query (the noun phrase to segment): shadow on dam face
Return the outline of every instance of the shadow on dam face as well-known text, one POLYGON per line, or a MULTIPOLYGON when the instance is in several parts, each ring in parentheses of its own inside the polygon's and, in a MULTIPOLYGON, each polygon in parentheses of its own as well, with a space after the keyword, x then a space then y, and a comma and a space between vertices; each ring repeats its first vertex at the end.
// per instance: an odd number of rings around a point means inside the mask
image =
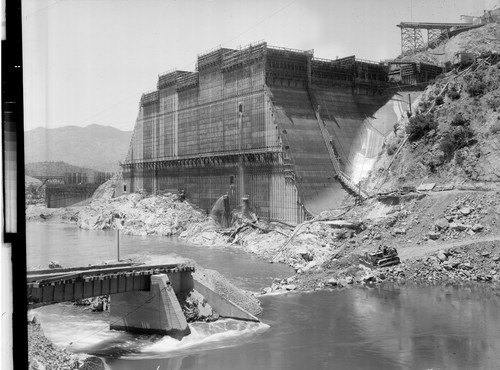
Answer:
MULTIPOLYGON (((414 91, 397 93, 391 92, 380 94, 354 94, 351 89, 336 87, 323 88, 312 85, 311 92, 318 105, 320 124, 324 124, 330 137, 330 141, 342 170, 355 184, 369 173, 374 164, 387 136, 394 130, 394 126, 408 110, 408 101, 412 101, 422 92, 414 91)), ((293 158, 301 198, 306 208, 313 214, 317 214, 324 210, 336 208, 340 205, 346 194, 344 188, 336 178, 324 138, 318 126, 318 122, 307 89, 276 86, 270 86, 280 131, 286 136, 286 143, 293 158)))

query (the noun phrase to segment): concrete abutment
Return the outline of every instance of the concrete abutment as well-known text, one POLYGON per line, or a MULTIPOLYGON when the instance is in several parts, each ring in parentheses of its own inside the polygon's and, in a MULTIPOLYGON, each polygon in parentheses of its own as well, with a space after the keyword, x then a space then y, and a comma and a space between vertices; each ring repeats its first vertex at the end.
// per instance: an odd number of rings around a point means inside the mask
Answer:
POLYGON ((156 334, 167 335, 178 338, 189 334, 190 330, 174 290, 167 274, 151 275, 151 287, 149 291, 140 291, 112 294, 111 299, 112 303, 110 313, 110 329, 122 330, 147 334, 156 334))
POLYGON ((189 270, 175 273, 151 275, 150 290, 143 290, 111 294, 110 323, 110 329, 146 334, 168 335, 179 339, 191 333, 180 304, 177 298, 178 294, 195 290, 203 296, 211 307, 222 317, 248 321, 258 322, 259 319, 236 304, 218 294, 203 283, 194 279, 189 270))

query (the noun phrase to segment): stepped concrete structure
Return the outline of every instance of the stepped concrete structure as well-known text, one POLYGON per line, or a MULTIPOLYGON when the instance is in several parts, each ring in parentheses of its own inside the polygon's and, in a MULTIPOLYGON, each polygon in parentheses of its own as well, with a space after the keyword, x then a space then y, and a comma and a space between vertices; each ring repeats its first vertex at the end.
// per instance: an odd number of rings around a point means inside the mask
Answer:
POLYGON ((220 48, 199 55, 195 72, 175 70, 159 75, 157 90, 142 94, 138 116, 127 157, 122 164, 126 192, 144 191, 154 193, 176 190, 185 192, 187 199, 209 212, 218 199, 227 194, 230 209, 239 208, 242 198, 247 199, 249 207, 261 218, 299 223, 325 210, 337 208, 348 193, 366 196, 356 184, 371 167, 382 147, 386 135, 392 131, 394 125, 407 110, 408 94, 415 94, 411 87, 392 86, 388 81, 388 68, 380 63, 357 59, 353 56, 334 60, 315 58, 313 52, 270 46, 263 42, 236 50, 220 48))

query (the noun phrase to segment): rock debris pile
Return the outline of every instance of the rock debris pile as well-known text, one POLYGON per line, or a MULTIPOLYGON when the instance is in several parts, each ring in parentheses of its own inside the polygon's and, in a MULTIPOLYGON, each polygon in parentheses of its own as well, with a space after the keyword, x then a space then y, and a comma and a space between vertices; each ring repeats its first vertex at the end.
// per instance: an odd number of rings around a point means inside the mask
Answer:
POLYGON ((138 193, 107 199, 97 199, 81 209, 78 215, 77 225, 83 229, 114 229, 119 228, 124 234, 133 235, 149 235, 166 236, 177 235, 184 231, 190 226, 196 225, 207 228, 212 224, 215 228, 216 223, 211 223, 203 213, 197 210, 187 202, 182 202, 176 194, 169 194, 154 196, 148 196, 138 193))
POLYGON ((491 220, 491 225, 485 228, 481 222, 482 218, 490 213, 492 207, 496 207, 497 203, 497 199, 488 199, 486 195, 474 198, 469 196, 461 197, 457 197, 455 203, 447 207, 442 218, 437 219, 434 225, 434 230, 429 232, 429 238, 435 240, 439 239, 446 240, 457 239, 467 234, 471 236, 484 231, 489 231, 490 227, 495 227, 495 220, 491 220))

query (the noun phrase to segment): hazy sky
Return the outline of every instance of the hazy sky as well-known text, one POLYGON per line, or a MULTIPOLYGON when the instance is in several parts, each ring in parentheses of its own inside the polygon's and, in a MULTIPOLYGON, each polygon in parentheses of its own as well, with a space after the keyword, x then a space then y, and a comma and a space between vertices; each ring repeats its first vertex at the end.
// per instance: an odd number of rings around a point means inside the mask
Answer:
POLYGON ((482 13, 483 8, 498 0, 177 0, 24 0, 23 5, 23 21, 25 124, 26 130, 40 126, 52 128, 68 125, 86 126, 93 123, 112 126, 125 130, 133 130, 141 94, 155 88, 158 74, 171 69, 195 70, 197 54, 221 46, 233 48, 262 40, 271 45, 307 50, 313 49, 316 57, 333 59, 350 55, 372 60, 392 58, 400 54, 400 29, 395 26, 403 21, 457 22, 462 14, 482 13))

